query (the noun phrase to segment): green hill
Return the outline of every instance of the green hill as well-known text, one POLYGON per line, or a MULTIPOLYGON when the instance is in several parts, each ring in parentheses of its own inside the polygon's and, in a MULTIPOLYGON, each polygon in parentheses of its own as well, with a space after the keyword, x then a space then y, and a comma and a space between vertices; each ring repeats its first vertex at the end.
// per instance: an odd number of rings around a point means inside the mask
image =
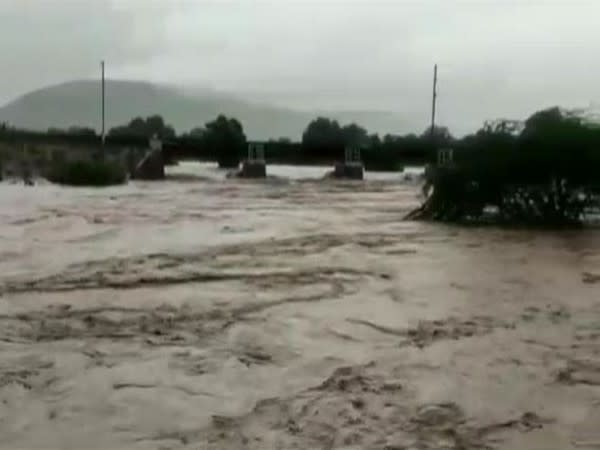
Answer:
MULTIPOLYGON (((242 123, 249 137, 259 139, 284 137, 299 138, 309 121, 318 115, 324 115, 335 118, 344 123, 355 121, 373 132, 393 133, 405 128, 400 118, 393 113, 379 112, 306 112, 253 103, 228 95, 207 90, 188 92, 175 87, 144 82, 111 80, 106 82, 106 111, 107 129, 126 123, 134 117, 160 114, 180 132, 188 131, 213 119, 221 113, 238 118, 242 123)), ((98 81, 84 80, 70 82, 37 90, 20 97, 0 109, 0 122, 6 122, 16 127, 37 130, 45 130, 51 127, 66 128, 76 125, 100 129, 100 85, 98 81)))

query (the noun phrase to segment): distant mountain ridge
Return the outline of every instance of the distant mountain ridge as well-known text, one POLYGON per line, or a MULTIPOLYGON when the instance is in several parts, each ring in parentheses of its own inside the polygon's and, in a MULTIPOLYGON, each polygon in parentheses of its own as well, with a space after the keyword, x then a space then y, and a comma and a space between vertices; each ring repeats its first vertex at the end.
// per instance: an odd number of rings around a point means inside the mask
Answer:
MULTIPOLYGON (((208 90, 198 90, 190 91, 172 86, 139 81, 107 80, 106 85, 106 129, 125 124, 135 117, 159 114, 180 133, 205 124, 220 114, 234 117, 241 121, 248 136, 255 139, 287 137, 298 140, 310 121, 318 116, 335 118, 343 124, 355 122, 373 132, 394 134, 406 129, 406 121, 398 114, 386 112, 352 111, 348 112, 302 111, 249 102, 231 95, 208 90)), ((6 122, 13 126, 35 130, 46 130, 50 128, 67 128, 71 126, 88 126, 100 130, 100 108, 101 90, 98 80, 79 80, 65 83, 33 91, 20 97, 0 108, 0 122, 6 122)))

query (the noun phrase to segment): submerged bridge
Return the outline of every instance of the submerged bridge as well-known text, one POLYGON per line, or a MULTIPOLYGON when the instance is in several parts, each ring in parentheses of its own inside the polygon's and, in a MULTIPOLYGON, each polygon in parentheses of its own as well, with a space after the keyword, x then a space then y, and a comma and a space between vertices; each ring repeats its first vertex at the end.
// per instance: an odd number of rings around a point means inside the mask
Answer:
MULTIPOLYGON (((3 173, 10 176, 42 176, 54 164, 67 161, 94 160, 102 159, 116 162, 124 166, 133 178, 159 179, 164 177, 164 166, 180 160, 217 161, 219 157, 217 150, 208 147, 201 138, 187 136, 160 140, 137 136, 107 136, 103 143, 100 136, 93 134, 49 133, 14 130, 0 128, 0 178, 3 173)), ((333 156, 336 152, 306 152, 300 143, 270 141, 266 142, 250 141, 248 145, 248 153, 246 157, 241 158, 242 168, 238 175, 246 177, 259 178, 266 177, 266 163, 306 164, 335 165, 331 176, 338 178, 349 178, 362 179, 364 169, 359 149, 346 149, 345 158, 341 160, 333 156)))
POLYGON ((165 145, 145 138, 135 137, 107 137, 103 143, 99 136, 92 135, 53 134, 4 130, 0 134, 0 175, 4 174, 10 176, 41 175, 53 164, 68 161, 85 161, 102 159, 122 164, 132 176, 141 163, 152 153, 160 153, 160 158, 152 161, 156 173, 164 172, 164 163, 172 158, 172 145, 165 145))

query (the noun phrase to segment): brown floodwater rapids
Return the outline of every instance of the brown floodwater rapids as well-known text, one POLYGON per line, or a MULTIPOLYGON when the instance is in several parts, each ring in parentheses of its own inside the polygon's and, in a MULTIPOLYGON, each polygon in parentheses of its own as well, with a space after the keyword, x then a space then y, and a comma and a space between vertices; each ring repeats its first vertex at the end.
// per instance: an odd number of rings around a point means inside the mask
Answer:
POLYGON ((396 175, 369 175, 364 183, 317 180, 326 168, 268 168, 282 177, 259 182, 228 179, 208 166, 188 163, 172 169, 168 181, 99 189, 73 189, 41 183, 32 187, 0 182, 0 449, 379 449, 383 450, 450 449, 600 449, 600 230, 559 231, 508 230, 491 227, 469 228, 403 221, 403 216, 420 202, 419 186, 396 175))

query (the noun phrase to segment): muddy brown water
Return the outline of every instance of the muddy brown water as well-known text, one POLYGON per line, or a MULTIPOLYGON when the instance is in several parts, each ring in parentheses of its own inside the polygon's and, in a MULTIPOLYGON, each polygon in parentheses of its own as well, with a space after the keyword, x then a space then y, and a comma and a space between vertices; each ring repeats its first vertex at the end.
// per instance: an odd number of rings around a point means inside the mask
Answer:
POLYGON ((403 215, 418 203, 419 188, 394 176, 376 176, 360 184, 277 179, 262 183, 222 180, 222 175, 200 166, 194 179, 179 177, 163 183, 133 183, 127 186, 100 190, 0 184, 0 448, 29 449, 600 449, 600 231, 548 232, 453 227, 400 221, 403 215))

